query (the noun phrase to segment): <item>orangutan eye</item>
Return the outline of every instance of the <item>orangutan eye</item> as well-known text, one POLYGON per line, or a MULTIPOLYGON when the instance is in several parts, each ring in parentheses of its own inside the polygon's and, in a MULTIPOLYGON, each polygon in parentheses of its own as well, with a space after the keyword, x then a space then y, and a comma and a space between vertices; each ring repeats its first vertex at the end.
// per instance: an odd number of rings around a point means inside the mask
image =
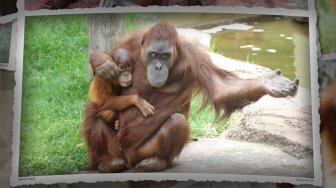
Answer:
POLYGON ((170 54, 165 53, 167 54, 162 54, 161 57, 162 60, 166 60, 169 59, 170 55, 170 54))
POLYGON ((123 71, 124 70, 124 66, 120 65, 119 68, 120 71, 123 71))
POLYGON ((129 63, 126 68, 127 71, 132 71, 132 67, 129 63))
POLYGON ((152 59, 156 59, 158 55, 156 52, 152 52, 151 54, 150 52, 150 56, 152 59))

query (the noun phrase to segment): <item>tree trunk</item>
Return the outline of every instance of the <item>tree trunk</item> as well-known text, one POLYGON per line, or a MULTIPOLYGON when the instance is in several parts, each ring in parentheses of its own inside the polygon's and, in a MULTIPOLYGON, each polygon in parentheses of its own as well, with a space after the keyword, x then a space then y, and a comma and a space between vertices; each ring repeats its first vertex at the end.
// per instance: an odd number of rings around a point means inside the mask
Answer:
POLYGON ((125 19, 123 14, 93 14, 88 16, 89 28, 89 53, 100 50, 107 51, 111 50, 116 44, 119 40, 123 38, 125 34, 125 19))
MULTIPOLYGON (((125 33, 125 18, 124 14, 92 14, 88 16, 89 41, 89 54, 96 51, 108 51, 115 47, 117 42, 124 37, 125 33)), ((93 73, 90 65, 89 68, 89 76, 92 78, 93 73)))

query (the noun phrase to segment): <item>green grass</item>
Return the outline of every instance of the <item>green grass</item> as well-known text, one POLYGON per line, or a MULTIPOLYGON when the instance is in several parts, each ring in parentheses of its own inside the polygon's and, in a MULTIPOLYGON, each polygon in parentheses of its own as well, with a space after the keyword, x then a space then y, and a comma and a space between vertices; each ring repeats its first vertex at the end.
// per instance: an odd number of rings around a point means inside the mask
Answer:
POLYGON ((225 130, 229 127, 237 123, 241 116, 242 115, 238 112, 233 114, 229 119, 223 120, 216 120, 216 119, 211 106, 210 105, 208 106, 204 109, 200 110, 200 108, 202 104, 202 97, 198 95, 193 98, 193 99, 191 103, 191 107, 189 121, 190 126, 191 130, 191 138, 215 137, 218 136, 225 130))
POLYGON ((19 164, 19 176, 29 176, 71 173, 85 167, 87 162, 86 148, 80 145, 84 142, 80 132, 83 112, 83 107, 88 98, 87 94, 89 85, 88 68, 88 40, 86 20, 86 16, 76 15, 78 16, 56 16, 30 17, 26 18, 24 62, 23 71, 23 85, 22 108, 21 131, 20 159, 19 164))
POLYGON ((137 23, 141 21, 139 18, 139 16, 135 13, 130 13, 125 16, 126 32, 135 32, 133 31, 137 30, 137 25, 134 23, 137 23))
POLYGON ((12 23, 6 23, 8 24, 1 25, 0 28, 0 63, 8 63, 9 59, 10 44, 11 38, 12 23))
MULTIPOLYGON (((88 89, 90 81, 88 71, 88 44, 87 21, 86 16, 78 15, 71 15, 67 16, 26 17, 23 79, 21 133, 19 171, 19 177, 31 176, 68 174, 77 172, 80 169, 85 169, 87 165, 87 155, 84 140, 81 134, 81 129, 83 118, 83 107, 88 99, 88 89)), ((192 101, 190 116, 189 120, 191 127, 191 137, 194 138, 218 136, 222 131, 235 122, 236 118, 231 118, 226 122, 215 122, 211 106, 209 106, 200 112, 201 100, 197 95, 192 101)), ((127 19, 129 29, 135 27, 130 25, 137 19, 134 16, 127 19)))
POLYGON ((329 0, 317 0, 319 1, 315 1, 318 15, 318 24, 320 41, 321 49, 322 53, 325 54, 336 52, 336 44, 335 46, 336 40, 335 32, 336 28, 335 22, 336 16, 336 9, 331 7, 331 1, 329 0))

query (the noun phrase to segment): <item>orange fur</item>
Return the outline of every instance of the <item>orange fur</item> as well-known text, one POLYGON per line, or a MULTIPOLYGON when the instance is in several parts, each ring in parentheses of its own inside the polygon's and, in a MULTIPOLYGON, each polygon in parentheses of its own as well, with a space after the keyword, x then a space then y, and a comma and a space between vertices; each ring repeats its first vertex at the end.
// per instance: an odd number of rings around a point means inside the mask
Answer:
MULTIPOLYGON (((329 167, 330 166, 336 166, 336 83, 335 83, 322 93, 321 98, 320 114, 321 120, 321 133, 322 139, 326 146, 327 162, 329 167)), ((331 172, 336 174, 336 171, 331 172)))
MULTIPOLYGON (((119 112, 119 120, 120 128, 116 134, 109 133, 111 137, 111 142, 108 146, 109 153, 115 153, 110 156, 110 160, 117 158, 122 158, 131 167, 135 167, 137 171, 154 171, 163 170, 171 166, 174 158, 178 156, 189 139, 189 127, 188 120, 191 98, 195 90, 203 95, 204 105, 212 104, 218 116, 227 117, 236 110, 240 109, 263 96, 272 92, 260 84, 259 79, 247 80, 242 79, 230 72, 216 67, 211 61, 210 57, 196 46, 179 38, 176 30, 173 26, 163 23, 159 23, 151 28, 149 31, 136 33, 118 44, 117 47, 125 49, 134 60, 132 65, 134 69, 132 85, 127 88, 122 88, 121 96, 137 95, 141 98, 145 99, 155 107, 155 114, 149 118, 144 118, 136 107, 131 107, 119 112), (175 49, 173 54, 174 60, 173 64, 169 69, 169 75, 163 86, 155 88, 150 85, 147 78, 147 66, 143 56, 143 52, 151 43, 163 39, 169 40, 175 49), (122 153, 118 153, 121 149, 122 153)), ((98 132, 102 135, 108 134, 105 130, 96 127, 96 122, 86 122, 85 127, 90 130, 87 134, 98 132)), ((107 147, 105 143, 99 143, 99 140, 94 140, 98 142, 95 145, 103 144, 107 147)), ((101 148, 89 148, 90 151, 95 150, 101 148)), ((108 169, 115 169, 112 164, 108 169)), ((97 156, 97 161, 101 158, 97 156)))
MULTIPOLYGON (((111 168, 99 164, 111 164, 114 162, 110 160, 109 156, 119 156, 114 153, 120 154, 119 150, 110 150, 107 148, 118 148, 114 141, 115 129, 111 129, 111 127, 117 119, 117 111, 122 111, 134 105, 138 107, 143 112, 149 109, 152 110, 152 106, 143 99, 136 95, 120 96, 120 87, 117 78, 110 81, 99 76, 99 71, 104 72, 106 68, 105 64, 108 64, 118 62, 119 59, 117 55, 113 54, 116 51, 112 50, 110 55, 103 52, 98 52, 91 54, 90 61, 94 74, 89 91, 90 102, 86 105, 85 112, 84 128, 83 132, 87 142, 89 157, 89 169, 97 169, 102 172, 117 171, 125 166, 122 165, 117 168, 111 168), (91 127, 91 125, 95 125, 95 127, 91 127), (105 66, 102 68, 99 66, 105 66)), ((129 61, 131 61, 129 57, 129 61)))

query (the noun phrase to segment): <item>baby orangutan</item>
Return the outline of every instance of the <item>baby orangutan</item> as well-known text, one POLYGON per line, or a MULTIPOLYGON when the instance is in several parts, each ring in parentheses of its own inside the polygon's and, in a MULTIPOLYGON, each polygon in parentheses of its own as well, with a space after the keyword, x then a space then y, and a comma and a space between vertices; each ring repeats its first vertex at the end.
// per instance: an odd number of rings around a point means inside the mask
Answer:
POLYGON ((97 116, 99 117, 109 125, 112 125, 115 121, 115 129, 118 129, 118 124, 117 120, 116 111, 121 111, 126 109, 134 105, 138 107, 142 113, 144 117, 147 117, 154 114, 154 107, 145 100, 137 95, 130 95, 120 96, 121 87, 129 87, 132 83, 132 62, 131 58, 126 50, 121 48, 116 48, 118 49, 114 49, 108 54, 104 52, 96 52, 91 54, 90 58, 90 62, 92 66, 94 75, 90 86, 89 95, 91 101, 97 104, 97 116), (110 75, 112 73, 102 74, 102 71, 107 71, 110 70, 114 70, 115 72, 114 78, 110 77, 104 77, 98 76, 101 75, 110 75), (109 69, 106 64, 111 67, 109 69), (99 75, 95 73, 99 73, 99 75), (112 63, 105 63, 110 62, 112 63))

